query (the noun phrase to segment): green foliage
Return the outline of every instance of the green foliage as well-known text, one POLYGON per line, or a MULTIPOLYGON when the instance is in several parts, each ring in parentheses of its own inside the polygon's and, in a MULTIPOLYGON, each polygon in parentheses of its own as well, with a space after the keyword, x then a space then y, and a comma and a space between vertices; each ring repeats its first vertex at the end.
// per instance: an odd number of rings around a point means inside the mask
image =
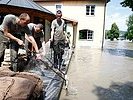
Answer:
POLYGON ((119 35, 119 29, 117 25, 115 24, 117 23, 113 23, 111 27, 111 31, 110 29, 106 34, 108 39, 110 39, 112 42, 115 38, 118 39, 119 35))
POLYGON ((133 0, 124 0, 124 1, 120 3, 123 7, 128 7, 132 9, 133 12, 133 0))
POLYGON ((110 37, 110 30, 106 30, 105 35, 105 39, 109 39, 110 37))
POLYGON ((128 26, 127 32, 125 36, 125 37, 131 41, 132 39, 133 41, 133 14, 131 15, 130 15, 127 21, 127 28, 128 26))

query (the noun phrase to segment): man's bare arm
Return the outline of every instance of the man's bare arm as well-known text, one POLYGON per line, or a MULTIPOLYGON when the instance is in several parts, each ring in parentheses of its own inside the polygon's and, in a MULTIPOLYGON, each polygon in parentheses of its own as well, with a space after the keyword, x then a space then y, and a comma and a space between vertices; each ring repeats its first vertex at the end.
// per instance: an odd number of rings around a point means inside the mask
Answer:
POLYGON ((25 37, 33 46, 36 52, 39 53, 39 50, 36 42, 33 36, 28 36, 26 33, 25 37))

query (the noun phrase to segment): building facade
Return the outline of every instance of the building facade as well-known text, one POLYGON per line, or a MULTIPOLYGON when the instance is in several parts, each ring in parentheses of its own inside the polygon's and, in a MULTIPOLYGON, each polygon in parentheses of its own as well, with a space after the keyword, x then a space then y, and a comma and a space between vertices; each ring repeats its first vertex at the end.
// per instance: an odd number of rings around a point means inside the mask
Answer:
POLYGON ((75 26, 74 23, 67 25, 67 32, 70 32, 73 36, 73 45, 77 47, 87 46, 93 48, 102 48, 104 41, 104 36, 105 30, 104 32, 105 22, 105 21, 106 4, 110 1, 104 0, 34 0, 34 1, 42 6, 43 6, 49 10, 54 13, 59 9, 63 12, 63 17, 66 18, 74 20, 74 22, 77 22, 75 26), (75 27, 72 27, 73 26, 75 27))

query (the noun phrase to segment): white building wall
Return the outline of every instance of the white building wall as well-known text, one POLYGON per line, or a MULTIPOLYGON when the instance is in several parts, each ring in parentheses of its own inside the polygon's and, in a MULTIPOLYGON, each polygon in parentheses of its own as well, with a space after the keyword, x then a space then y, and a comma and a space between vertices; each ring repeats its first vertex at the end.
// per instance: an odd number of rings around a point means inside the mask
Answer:
MULTIPOLYGON (((84 46, 88 46, 94 48, 101 48, 102 44, 103 31, 104 15, 104 3, 100 2, 96 2, 82 1, 67 1, 59 3, 57 2, 41 3, 42 7, 44 5, 45 8, 53 12, 54 14, 56 11, 55 5, 57 4, 61 4, 62 6, 62 10, 61 8, 64 17, 65 17, 76 20, 78 23, 77 30, 78 34, 77 32, 76 45, 76 47, 84 46), (93 41, 81 40, 79 40, 79 30, 83 30, 81 29, 89 29, 94 31, 94 36, 93 41), (95 15, 93 16, 86 16, 86 5, 95 5, 95 15)), ((68 30, 72 32, 74 31, 72 30, 68 30)))

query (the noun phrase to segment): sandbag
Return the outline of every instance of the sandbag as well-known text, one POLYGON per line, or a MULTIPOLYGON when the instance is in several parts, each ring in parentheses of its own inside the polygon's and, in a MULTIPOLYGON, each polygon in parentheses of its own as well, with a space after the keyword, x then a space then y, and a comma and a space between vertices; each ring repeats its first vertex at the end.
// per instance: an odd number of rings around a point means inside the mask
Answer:
POLYGON ((5 69, 1 68, 0 69, 0 98, 3 98, 0 100, 39 100, 40 96, 42 96, 44 86, 43 88, 43 82, 38 75, 34 74, 35 73, 23 72, 14 72, 6 68, 5 69))
POLYGON ((39 76, 33 73, 23 72, 18 73, 18 71, 15 76, 16 77, 20 77, 25 78, 31 80, 34 84, 35 82, 35 86, 32 94, 33 97, 39 98, 42 92, 43 92, 43 88, 46 88, 43 86, 43 82, 39 76))
POLYGON ((0 77, 0 96, 1 100, 30 100, 30 97, 33 95, 31 95, 34 89, 35 85, 32 81, 24 78, 16 77, 0 77))

